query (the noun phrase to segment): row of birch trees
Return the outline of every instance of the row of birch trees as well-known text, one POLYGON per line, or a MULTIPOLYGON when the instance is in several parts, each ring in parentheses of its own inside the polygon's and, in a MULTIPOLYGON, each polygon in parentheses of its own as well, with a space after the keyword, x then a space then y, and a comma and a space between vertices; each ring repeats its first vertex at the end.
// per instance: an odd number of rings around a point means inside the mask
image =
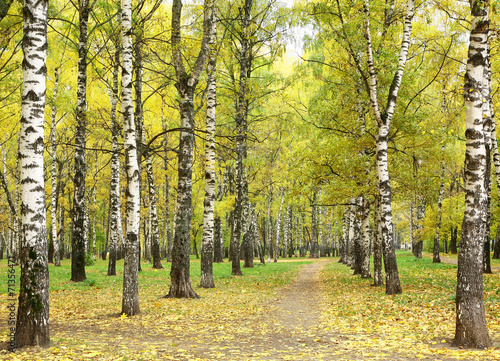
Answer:
POLYGON ((492 218, 491 158, 500 170, 493 108, 488 3, 472 0, 470 6, 471 31, 464 86, 457 86, 461 63, 456 60, 467 44, 459 41, 461 33, 453 15, 467 11, 459 5, 440 13, 430 4, 415 5, 415 0, 380 2, 360 1, 353 6, 336 1, 310 3, 289 14, 284 5, 275 0, 217 4, 211 0, 189 6, 174 0, 170 8, 160 1, 118 3, 83 0, 77 3, 56 2, 51 9, 46 1, 25 2, 23 9, 14 3, 3 20, 10 26, 2 52, 2 92, 7 120, 16 115, 16 94, 7 90, 22 69, 21 120, 19 127, 2 125, 11 136, 1 145, 4 157, 2 179, 9 225, 8 253, 21 261, 21 281, 16 338, 18 346, 49 343, 48 272, 48 232, 56 267, 65 253, 71 252, 71 281, 85 281, 85 262, 90 249, 97 253, 97 228, 110 233, 100 243, 105 257, 109 249, 109 276, 116 275, 116 260, 124 257, 122 313, 130 316, 140 313, 138 276, 142 252, 155 268, 162 268, 162 255, 172 262, 168 297, 197 298, 190 279, 190 258, 201 223, 201 287, 214 287, 212 261, 220 261, 226 245, 235 276, 243 275, 242 267, 252 267, 255 254, 263 264, 281 256, 326 255, 333 250, 363 278, 370 278, 370 249, 374 255, 374 285, 385 285, 387 295, 402 293, 395 253, 399 216, 393 212, 409 205, 409 238, 418 257, 426 231, 433 238, 435 262, 439 261, 441 226, 446 207, 445 174, 452 171, 464 151, 463 184, 456 175, 449 188, 463 188, 464 198, 457 282, 456 346, 490 347, 484 312, 482 278, 488 264, 492 218), (292 73, 283 51, 289 24, 302 21, 314 29, 301 60, 292 73), (465 104, 465 148, 458 143, 460 127, 456 89, 463 89, 465 104), (46 210, 45 172, 50 172, 50 213, 46 210), (8 149, 17 140, 18 157, 8 157, 8 149), (51 148, 46 147, 45 134, 48 129, 51 148), (21 24, 24 40, 17 41, 21 24), (89 212, 90 204, 102 204, 89 212), (47 93, 47 78, 53 90, 47 93), (437 36, 444 28, 449 34, 437 36))

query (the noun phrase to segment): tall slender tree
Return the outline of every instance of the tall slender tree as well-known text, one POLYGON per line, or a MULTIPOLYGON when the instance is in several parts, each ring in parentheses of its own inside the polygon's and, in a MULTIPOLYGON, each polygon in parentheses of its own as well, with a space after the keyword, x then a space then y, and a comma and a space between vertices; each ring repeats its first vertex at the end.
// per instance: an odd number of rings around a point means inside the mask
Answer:
POLYGON ((48 346, 50 341, 49 328, 49 281, 47 247, 47 240, 44 177, 44 124, 46 84, 47 19, 48 1, 44 0, 26 0, 24 4, 23 19, 24 19, 22 112, 19 145, 21 201, 21 250, 20 255, 21 271, 18 314, 15 334, 16 348, 28 345, 48 346))
POLYGON ((471 25, 468 58, 464 80, 465 117, 466 121, 466 149, 464 169, 465 181, 465 206, 458 262, 456 298, 456 324, 454 345, 459 346, 482 348, 489 347, 492 343, 488 333, 484 307, 483 274, 483 244, 486 230, 487 210, 487 190, 485 185, 486 163, 486 152, 483 125, 484 121, 483 112, 483 87, 485 86, 484 69, 487 63, 487 44, 489 32, 489 3, 481 0, 471 0, 470 9, 473 20, 471 25))
POLYGON ((54 86, 52 103, 51 126, 50 141, 51 139, 51 156, 52 160, 51 171, 51 183, 52 187, 51 202, 51 236, 54 249, 54 266, 60 266, 60 258, 59 243, 57 231, 57 199, 58 195, 57 184, 57 153, 56 130, 56 118, 57 110, 55 102, 56 102, 58 92, 59 74, 59 66, 54 71, 54 86))
POLYGON ((88 24, 90 13, 96 0, 82 0, 78 2, 79 20, 78 64, 76 118, 77 124, 75 134, 74 189, 73 206, 72 214, 73 218, 72 246, 71 281, 78 282, 84 281, 87 277, 85 271, 86 235, 87 230, 85 226, 86 212, 86 180, 87 166, 86 161, 87 97, 87 66, 88 44, 88 24))
POLYGON ((217 39, 217 20, 214 12, 214 18, 212 22, 209 45, 210 47, 207 65, 207 91, 206 130, 207 132, 205 144, 205 188, 204 211, 203 232, 201 250, 201 275, 200 286, 206 288, 211 288, 215 287, 213 276, 214 223, 215 187, 215 141, 216 119, 216 95, 217 85, 216 81, 217 39))
POLYGON ((200 75, 205 65, 209 50, 209 42, 214 10, 214 0, 205 0, 204 5, 203 36, 199 53, 189 74, 184 64, 181 42, 181 28, 182 0, 172 0, 172 29, 171 38, 173 63, 176 76, 176 86, 179 96, 179 103, 181 123, 180 140, 178 154, 178 172, 177 205, 171 272, 171 283, 169 292, 166 297, 181 298, 198 298, 192 287, 189 273, 190 267, 190 241, 192 210, 192 172, 193 160, 194 126, 193 114, 194 110, 194 93, 198 83, 200 75))
POLYGON ((374 54, 371 33, 369 0, 364 0, 366 49, 369 78, 369 92, 373 115, 378 125, 378 133, 376 137, 376 162, 377 186, 380 199, 379 203, 380 207, 379 215, 380 219, 380 235, 382 243, 383 257, 386 275, 386 293, 390 295, 402 293, 395 253, 392 211, 392 193, 388 165, 388 144, 392 119, 394 115, 397 97, 401 83, 408 55, 415 4, 414 0, 407 0, 405 17, 402 38, 397 67, 389 91, 384 111, 379 107, 377 73, 374 61, 374 54))
POLYGON ((110 215, 109 226, 110 230, 109 239, 109 251, 108 270, 107 275, 112 276, 116 275, 116 268, 117 250, 119 238, 121 219, 120 175, 120 157, 118 141, 119 137, 120 129, 116 115, 116 111, 118 100, 118 93, 120 58, 120 50, 116 49, 114 54, 113 73, 112 85, 109 94, 111 107, 110 112, 110 125, 112 137, 111 173, 110 192, 110 215))
POLYGON ((133 56, 132 33, 132 0, 122 0, 122 105, 124 140, 125 158, 125 164, 127 183, 127 193, 126 208, 127 220, 124 268, 122 307, 121 313, 130 316, 140 313, 138 286, 138 271, 140 254, 139 249, 140 215, 140 197, 138 160, 132 91, 132 79, 133 69, 132 60, 133 56))

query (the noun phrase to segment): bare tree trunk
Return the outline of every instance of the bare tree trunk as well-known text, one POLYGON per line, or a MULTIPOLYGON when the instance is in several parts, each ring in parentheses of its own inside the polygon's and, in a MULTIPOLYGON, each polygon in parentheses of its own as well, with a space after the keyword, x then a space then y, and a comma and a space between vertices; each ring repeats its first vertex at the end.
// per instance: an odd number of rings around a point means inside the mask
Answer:
POLYGON ((221 220, 219 216, 214 217, 214 257, 213 261, 217 263, 219 263, 223 262, 224 253, 223 252, 223 243, 222 224, 221 220))
POLYGON ((236 194, 234 214, 234 224, 235 234, 233 238, 232 251, 232 275, 242 275, 240 263, 240 247, 241 239, 245 233, 243 229, 245 220, 243 216, 245 206, 244 202, 245 172, 244 161, 247 155, 246 142, 247 122, 248 110, 247 87, 248 75, 251 70, 250 50, 249 37, 251 14, 253 4, 253 0, 245 0, 241 16, 241 31, 239 55, 239 79, 235 106, 236 110, 236 185, 237 190, 236 194))
POLYGON ((170 188, 168 170, 169 170, 168 163, 168 140, 167 125, 163 113, 163 97, 162 99, 161 109, 162 113, 162 126, 164 133, 163 139, 164 147, 164 163, 165 185, 165 215, 164 224, 166 236, 166 244, 167 262, 172 262, 172 249, 173 245, 172 238, 172 234, 170 216, 170 188))
MULTIPOLYGON (((440 237, 441 225, 442 211, 442 207, 444 196, 444 187, 445 165, 442 161, 441 168, 441 179, 438 200, 437 220, 436 223, 436 233, 434 237, 433 259, 433 263, 441 263, 440 256, 440 237)), ((444 145, 441 149, 444 150, 444 145)))
POLYGON ((276 228, 276 236, 274 252, 274 262, 276 263, 278 260, 280 250, 279 249, 280 234, 281 222, 282 211, 284 199, 284 191, 282 191, 282 195, 281 200, 279 211, 277 216, 275 224, 276 228))
POLYGON ((491 89, 490 53, 489 37, 487 40, 487 60, 484 68, 483 79, 485 83, 482 88, 483 98, 483 117, 484 121, 483 128, 485 143, 486 159, 485 186, 487 198, 486 211, 486 225, 483 252, 483 273, 488 274, 492 274, 490 255, 490 250, 491 242, 490 238, 491 228, 491 152, 492 145, 491 134, 493 110, 491 96, 490 97, 491 89))
POLYGON ((272 196, 273 195, 269 194, 268 203, 267 217, 266 224, 266 229, 267 233, 266 240, 266 246, 268 253, 267 262, 269 263, 271 262, 272 254, 272 221, 271 210, 272 196))
POLYGON ((243 231, 244 256, 244 268, 253 268, 254 266, 253 260, 254 256, 254 231, 252 227, 252 213, 251 206, 249 202, 248 189, 248 183, 249 182, 245 181, 244 186, 244 201, 243 224, 243 231))
POLYGON ((390 295, 402 293, 395 253, 392 213, 392 194, 388 166, 388 156, 387 152, 391 122, 394 114, 398 92, 400 87, 407 58, 411 35, 412 23, 415 5, 414 0, 407 0, 406 12, 397 69, 393 78, 389 91, 385 111, 381 111, 379 106, 377 76, 373 54, 371 36, 369 1, 364 0, 363 4, 365 13, 365 36, 367 43, 367 64, 369 76, 369 85, 370 99, 374 116, 378 124, 378 133, 376 137, 376 154, 377 186, 380 199, 380 232, 386 276, 386 293, 390 295))
POLYGON ((79 3, 79 32, 78 55, 78 84, 77 99, 76 118, 77 124, 75 136, 74 188, 73 207, 72 215, 73 219, 72 246, 71 281, 76 282, 80 282, 86 279, 85 269, 86 237, 85 217, 86 205, 86 183, 85 185, 87 167, 86 160, 86 145, 87 107, 87 47, 88 37, 87 32, 89 15, 91 10, 89 0, 81 0, 79 3))
POLYGON ((382 266, 383 262, 382 257, 382 249, 380 233, 380 211, 379 198, 375 196, 374 211, 374 227, 373 238, 374 242, 373 246, 374 260, 374 281, 372 285, 377 287, 383 285, 383 273, 382 266))
POLYGON ((354 270, 354 275, 360 274, 361 276, 362 270, 362 235, 362 222, 364 218, 363 211, 363 198, 360 196, 355 199, 354 214, 354 243, 354 255, 353 260, 354 262, 352 267, 354 270))
POLYGON ((51 230, 52 242, 54 246, 54 265, 57 267, 61 266, 60 261, 59 242, 57 232, 57 197, 58 193, 57 188, 57 153, 56 130, 56 108, 55 104, 58 92, 59 74, 59 69, 57 66, 54 71, 54 86, 52 103, 51 126, 51 131, 50 135, 51 141, 51 156, 52 160, 51 173, 52 180, 51 181, 52 185, 51 204, 51 230))
POLYGON ((153 261, 153 269, 162 269, 163 267, 161 263, 160 249, 158 216, 157 215, 156 192, 153 171, 153 167, 151 157, 149 153, 146 155, 147 169, 147 174, 149 190, 150 212, 150 221, 151 225, 150 230, 151 246, 151 250, 153 261))
POLYGON ((210 31, 213 19, 214 7, 214 0, 206 0, 204 6, 203 38, 201 48, 191 73, 187 73, 183 63, 181 49, 181 22, 182 0, 173 0, 172 7, 172 33, 171 38, 173 62, 176 75, 176 87, 180 98, 179 102, 182 131, 180 133, 180 139, 178 153, 178 171, 177 208, 175 220, 175 231, 171 272, 171 283, 169 292, 166 297, 179 298, 198 298, 192 287, 189 273, 190 267, 190 241, 192 210, 192 177, 194 130, 193 109, 194 93, 201 73, 208 55, 210 31))
POLYGON ((207 68, 207 93, 206 126, 207 133, 205 144, 205 187, 204 210, 204 218, 201 251, 201 274, 200 287, 209 288, 214 288, 213 271, 214 228, 215 185, 215 142, 216 120, 216 92, 217 88, 216 77, 217 37, 217 20, 213 18, 209 43, 210 47, 207 68))
POLYGON ((465 181, 465 207, 458 261, 456 300, 456 329, 453 344, 457 346, 483 348, 491 346, 492 342, 488 333, 484 307, 483 274, 483 253, 487 214, 486 216, 487 196, 485 186, 486 160, 486 152, 484 141, 482 100, 482 87, 484 83, 484 70, 487 60, 487 41, 489 29, 489 4, 481 1, 473 0, 471 4, 471 12, 473 19, 471 28, 468 58, 465 76, 464 87, 466 130, 465 181))
POLYGON ((140 191, 139 180, 140 176, 138 164, 136 134, 134 118, 133 100, 132 93, 132 76, 133 72, 132 57, 132 0, 122 0, 122 7, 122 105, 124 138, 125 164, 127 183, 127 200, 126 204, 127 220, 124 265, 122 308, 121 313, 130 316, 140 313, 138 286, 138 268, 140 253, 139 249, 140 215, 140 191))
POLYGON ((369 223, 370 207, 370 203, 366 197, 362 197, 362 213, 361 234, 362 232, 361 241, 361 271, 360 273, 362 278, 371 278, 370 267, 370 227, 369 223))
POLYGON ((347 204, 346 206, 345 204, 344 209, 342 221, 342 236, 340 240, 340 247, 339 245, 340 256, 339 263, 342 263, 347 265, 347 248, 349 237, 350 212, 350 208, 347 204))
POLYGON ((30 346, 48 346, 50 342, 49 327, 49 279, 47 255, 47 240, 44 177, 44 116, 46 84, 47 18, 48 2, 44 0, 33 1, 26 0, 24 4, 23 69, 22 108, 21 127, 19 136, 20 181, 22 210, 21 215, 21 230, 22 238, 20 257, 21 268, 19 302, 14 343, 9 345, 12 351, 17 347, 30 346))
POLYGON ((120 128, 116 118, 116 111, 118 100, 118 90, 120 58, 120 51, 116 48, 114 58, 112 88, 109 92, 111 106, 110 115, 110 125, 112 137, 111 175, 110 190, 110 215, 109 226, 110 230, 109 239, 109 252, 108 269, 107 276, 116 276, 116 269, 117 251, 119 239, 121 219, 120 177, 120 158, 118 140, 120 128))
POLYGON ((313 191, 312 203, 311 210, 311 246, 309 258, 319 258, 318 241, 318 235, 317 208, 316 199, 317 195, 317 191, 313 191))

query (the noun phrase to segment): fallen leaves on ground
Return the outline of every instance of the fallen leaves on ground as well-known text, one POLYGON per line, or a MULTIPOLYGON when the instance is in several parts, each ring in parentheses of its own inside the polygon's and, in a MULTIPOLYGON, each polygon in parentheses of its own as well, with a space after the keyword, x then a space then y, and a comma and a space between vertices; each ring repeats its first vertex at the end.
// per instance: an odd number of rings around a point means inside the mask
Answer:
MULTIPOLYGON (((51 266, 50 318, 51 326, 51 347, 43 349, 38 347, 24 348, 12 353, 0 350, 0 359, 11 360, 289 360, 463 360, 500 360, 500 331, 497 289, 500 280, 498 273, 485 278, 486 305, 490 334, 497 347, 482 351, 464 350, 450 347, 450 342, 454 332, 454 291, 456 266, 430 266, 426 261, 399 260, 404 294, 392 297, 384 295, 384 288, 370 287, 371 280, 363 280, 351 275, 352 271, 334 260, 326 263, 321 273, 321 285, 318 291, 307 296, 317 298, 310 305, 294 307, 293 303, 285 302, 290 290, 301 291, 288 286, 298 273, 304 262, 280 262, 243 270, 245 277, 230 277, 230 263, 215 265, 217 289, 194 288, 201 298, 196 300, 161 298, 168 293, 169 269, 152 270, 145 264, 140 276, 140 315, 127 317, 120 314, 122 277, 105 277, 106 264, 89 267, 87 274, 93 281, 86 284, 75 284, 68 281, 69 262, 56 270, 51 266), (303 323, 295 322, 290 314, 305 319, 303 323), (314 311, 318 314, 307 319, 309 313, 314 311)), ((192 283, 196 285, 199 263, 192 261, 192 283)), ((7 311, 2 298, 0 320, 7 320, 7 311)), ((6 341, 6 322, 0 325, 1 334, 6 341)))

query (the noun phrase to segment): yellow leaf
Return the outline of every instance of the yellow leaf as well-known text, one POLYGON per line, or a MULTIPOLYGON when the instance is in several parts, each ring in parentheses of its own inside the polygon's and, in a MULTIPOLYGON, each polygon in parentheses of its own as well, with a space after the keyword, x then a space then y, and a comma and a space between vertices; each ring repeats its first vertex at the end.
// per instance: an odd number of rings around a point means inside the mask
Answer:
POLYGON ((122 313, 120 317, 122 318, 120 319, 123 319, 127 318, 127 315, 124 313, 123 314, 122 313))

